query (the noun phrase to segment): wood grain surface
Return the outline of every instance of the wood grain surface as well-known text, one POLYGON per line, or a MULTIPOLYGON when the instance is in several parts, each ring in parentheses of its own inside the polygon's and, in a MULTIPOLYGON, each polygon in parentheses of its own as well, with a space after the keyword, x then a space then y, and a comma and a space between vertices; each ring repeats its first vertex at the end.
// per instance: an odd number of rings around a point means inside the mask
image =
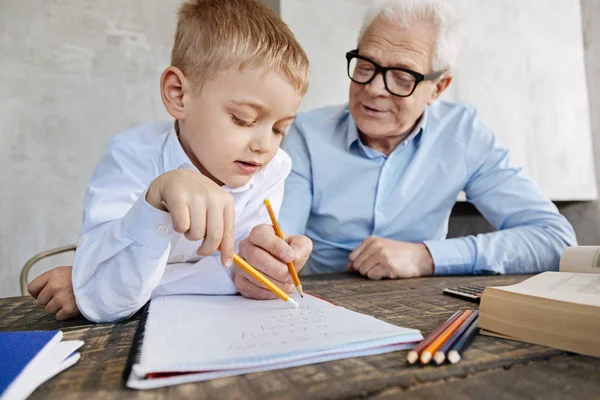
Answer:
MULTIPOLYGON (((600 359, 571 354, 540 346, 482 336, 477 336, 459 364, 438 366, 410 366, 405 363, 406 351, 357 358, 183 385, 148 391, 135 391, 124 388, 121 379, 139 316, 118 324, 92 324, 81 318, 64 322, 57 322, 29 297, 0 298, 0 331, 62 329, 66 339, 80 339, 85 341, 81 359, 76 365, 38 388, 30 398, 93 399, 97 398, 140 399, 188 398, 219 399, 336 399, 369 398, 464 399, 468 398, 503 399, 528 398, 561 399, 600 399, 600 359)), ((430 278, 374 282, 355 275, 341 274, 304 277, 302 281, 305 290, 349 309, 371 315, 396 325, 420 329, 425 336, 458 309, 474 308, 476 304, 442 294, 442 288, 471 285, 491 286, 516 283, 527 277, 520 276, 464 277, 430 278)))

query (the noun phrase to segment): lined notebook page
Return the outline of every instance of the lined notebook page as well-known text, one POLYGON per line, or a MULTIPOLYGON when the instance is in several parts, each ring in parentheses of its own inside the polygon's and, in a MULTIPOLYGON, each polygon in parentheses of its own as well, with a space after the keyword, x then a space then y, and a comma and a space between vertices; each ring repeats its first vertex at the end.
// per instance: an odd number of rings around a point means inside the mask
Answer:
POLYGON ((418 341, 422 338, 419 331, 395 326, 368 316, 339 307, 309 295, 299 300, 300 308, 291 310, 282 300, 263 301, 249 300, 239 296, 202 296, 179 295, 159 297, 152 300, 146 325, 140 364, 133 366, 138 375, 154 372, 183 371, 207 371, 251 368, 279 364, 288 364, 295 361, 361 351, 394 344, 418 341))

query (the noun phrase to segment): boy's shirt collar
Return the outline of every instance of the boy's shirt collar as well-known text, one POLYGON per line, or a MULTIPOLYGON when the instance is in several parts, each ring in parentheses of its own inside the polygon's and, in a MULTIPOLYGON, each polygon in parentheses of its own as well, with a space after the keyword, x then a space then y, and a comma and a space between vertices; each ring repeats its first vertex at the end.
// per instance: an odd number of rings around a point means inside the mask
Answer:
MULTIPOLYGON (((179 141, 177 133, 175 129, 174 123, 168 135, 163 152, 163 163, 164 171, 166 172, 177 169, 186 169, 201 173, 193 164, 183 149, 179 141)), ((256 185, 255 180, 256 176, 252 176, 248 183, 242 187, 233 188, 226 185, 220 186, 226 191, 230 193, 239 193, 247 191, 251 189, 256 185)))

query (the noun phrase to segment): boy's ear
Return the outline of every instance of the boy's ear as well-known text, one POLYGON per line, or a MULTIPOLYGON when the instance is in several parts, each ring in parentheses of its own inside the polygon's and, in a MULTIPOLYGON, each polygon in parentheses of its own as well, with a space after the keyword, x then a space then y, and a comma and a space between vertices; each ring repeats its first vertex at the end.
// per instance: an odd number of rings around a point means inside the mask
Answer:
POLYGON ((181 120, 185 119, 184 106, 184 96, 188 94, 189 86, 187 81, 181 70, 176 67, 171 66, 166 68, 161 77, 161 95, 163 103, 167 111, 174 119, 181 120))

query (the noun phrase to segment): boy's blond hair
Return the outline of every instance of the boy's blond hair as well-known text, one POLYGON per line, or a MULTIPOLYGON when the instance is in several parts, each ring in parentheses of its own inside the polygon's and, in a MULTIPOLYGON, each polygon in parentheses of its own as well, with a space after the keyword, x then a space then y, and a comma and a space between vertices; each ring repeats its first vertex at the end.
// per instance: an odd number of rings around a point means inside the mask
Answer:
POLYGON ((308 87, 308 76, 309 64, 306 54, 285 23, 267 7, 254 0, 187 0, 179 8, 177 25, 171 57, 171 64, 180 69, 189 80, 197 87, 201 87, 203 82, 222 69, 234 66, 245 67, 263 67, 276 70, 282 70, 299 93, 304 94, 308 87))

